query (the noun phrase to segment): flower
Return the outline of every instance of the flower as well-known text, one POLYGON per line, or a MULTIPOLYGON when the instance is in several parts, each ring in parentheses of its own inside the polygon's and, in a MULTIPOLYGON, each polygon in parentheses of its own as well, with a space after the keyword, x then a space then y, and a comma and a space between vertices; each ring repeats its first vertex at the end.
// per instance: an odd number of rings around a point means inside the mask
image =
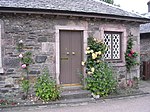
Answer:
POLYGON ((97 41, 96 37, 95 39, 94 37, 94 41, 97 41))
POLYGON ((98 55, 101 55, 101 51, 99 51, 95 53, 98 55))
POLYGON ((102 54, 100 50, 98 53, 100 56, 102 54))
POLYGON ((91 75, 93 73, 91 72, 87 72, 88 75, 91 75))
POLYGON ((19 58, 23 58, 23 55, 21 54, 19 54, 19 58))
POLYGON ((93 66, 91 69, 92 74, 93 72, 94 74, 95 69, 93 66))
POLYGON ((102 61, 98 60, 97 59, 97 63, 100 63, 102 61))
POLYGON ((129 52, 132 54, 134 54, 134 51, 132 50, 129 52))
POLYGON ((22 64, 21 66, 22 68, 26 68, 28 66, 26 64, 22 64))
POLYGON ((96 59, 97 58, 97 54, 96 53, 92 53, 92 59, 96 59))
POLYGON ((129 54, 127 55, 130 57, 133 55, 129 54))
POLYGON ((22 44, 23 42, 23 40, 20 40, 19 43, 22 44))
POLYGON ((91 47, 87 47, 86 50, 89 50, 90 48, 91 47))
POLYGON ((89 54, 91 52, 87 50, 86 52, 85 50, 85 54, 89 54))
POLYGON ((91 50, 89 51, 92 53, 95 51, 91 50))
POLYGON ((83 60, 81 64, 83 67, 85 64, 85 62, 83 60))

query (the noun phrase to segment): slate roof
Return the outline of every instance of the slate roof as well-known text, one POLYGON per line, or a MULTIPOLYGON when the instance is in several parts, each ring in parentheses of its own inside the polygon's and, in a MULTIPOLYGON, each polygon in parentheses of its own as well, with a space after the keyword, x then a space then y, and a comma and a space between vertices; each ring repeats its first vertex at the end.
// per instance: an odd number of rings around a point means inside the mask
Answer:
POLYGON ((142 20, 143 16, 141 15, 125 11, 120 8, 108 4, 100 1, 92 0, 0 0, 0 9, 1 7, 14 8, 23 8, 40 9, 46 9, 62 11, 72 11, 76 12, 91 13, 104 14, 113 15, 124 16, 136 18, 141 18, 142 20))
MULTIPOLYGON (((146 23, 148 24, 141 24, 140 27, 140 33, 150 33, 150 23, 146 23)), ((143 16, 148 17, 146 18, 150 18, 150 12, 148 13, 143 14, 143 16)))

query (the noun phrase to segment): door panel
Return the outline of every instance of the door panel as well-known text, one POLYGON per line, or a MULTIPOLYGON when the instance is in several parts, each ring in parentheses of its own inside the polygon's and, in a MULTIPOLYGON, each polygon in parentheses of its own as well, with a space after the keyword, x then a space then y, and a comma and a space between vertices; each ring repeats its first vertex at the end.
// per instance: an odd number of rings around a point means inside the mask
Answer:
POLYGON ((75 83, 80 82, 79 78, 80 80, 81 68, 81 62, 82 58, 81 60, 82 56, 82 45, 81 47, 82 43, 81 45, 82 41, 82 37, 81 39, 82 35, 81 32, 77 31, 74 31, 72 35, 72 74, 74 74, 72 77, 72 83, 75 83))
POLYGON ((61 84, 79 84, 81 80, 80 79, 81 68, 82 52, 82 32, 78 31, 60 31, 60 80, 61 84))
POLYGON ((66 53, 70 53, 70 46, 69 48, 70 44, 70 41, 69 36, 70 38, 71 34, 72 33, 64 31, 60 31, 60 64, 61 62, 60 67, 61 67, 60 71, 61 73, 60 78, 60 82, 64 84, 65 82, 65 84, 67 83, 71 83, 70 79, 72 78, 71 75, 67 75, 70 74, 71 74, 71 69, 68 68, 71 66, 71 59, 69 58, 72 58, 68 55, 71 55, 66 53))

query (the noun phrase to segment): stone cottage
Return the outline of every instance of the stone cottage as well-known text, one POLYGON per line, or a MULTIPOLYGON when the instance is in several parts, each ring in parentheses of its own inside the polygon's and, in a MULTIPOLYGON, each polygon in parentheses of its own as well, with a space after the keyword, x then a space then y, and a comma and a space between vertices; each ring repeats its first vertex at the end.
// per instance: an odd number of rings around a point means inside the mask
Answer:
MULTIPOLYGON (((57 84, 72 85, 77 85, 81 83, 80 76, 81 72, 85 78, 86 77, 85 70, 81 67, 81 62, 86 60, 85 50, 87 47, 87 38, 92 36, 99 39, 103 39, 106 44, 111 48, 106 52, 105 56, 105 60, 112 60, 113 65, 121 76, 122 77, 126 77, 126 71, 124 54, 126 50, 126 47, 129 34, 133 34, 134 44, 134 50, 140 53, 140 40, 139 25, 145 23, 150 22, 150 19, 145 18, 140 15, 132 13, 122 10, 122 9, 106 3, 93 0, 8 0, 1 0, 0 3, 0 74, 1 72, 0 79, 1 92, 8 92, 7 85, 12 84, 12 88, 18 88, 17 79, 22 76, 22 72, 20 68, 20 64, 18 58, 19 54, 16 49, 16 45, 19 41, 23 41, 25 45, 25 50, 31 51, 33 55, 34 63, 30 68, 29 74, 30 78, 34 79, 41 72, 44 67, 48 67, 50 74, 57 80, 57 84)), ((139 65, 133 69, 131 73, 137 77, 139 77, 139 65)))

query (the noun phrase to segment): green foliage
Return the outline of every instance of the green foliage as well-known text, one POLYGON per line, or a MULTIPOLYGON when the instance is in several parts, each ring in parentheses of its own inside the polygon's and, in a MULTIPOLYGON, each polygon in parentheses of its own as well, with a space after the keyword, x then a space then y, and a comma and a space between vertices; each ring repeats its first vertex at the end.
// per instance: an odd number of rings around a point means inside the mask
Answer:
POLYGON ((133 52, 132 46, 133 48, 133 39, 131 38, 129 38, 127 42, 127 47, 125 55, 126 65, 127 71, 130 72, 131 68, 134 67, 134 66, 140 64, 138 63, 136 58, 138 57, 138 53, 134 51, 133 52))
POLYGON ((91 37, 89 38, 88 39, 88 47, 86 52, 87 56, 86 66, 87 70, 87 72, 90 72, 92 67, 96 68, 96 65, 101 62, 102 58, 103 58, 103 54, 104 54, 106 49, 106 45, 101 41, 91 37))
POLYGON ((21 86, 24 93, 25 92, 27 94, 29 90, 30 86, 29 80, 25 79, 24 78, 21 82, 21 86))
POLYGON ((23 58, 21 58, 21 62, 24 64, 28 65, 32 63, 33 62, 32 57, 32 53, 28 51, 29 52, 25 52, 23 55, 23 58))
POLYGON ((19 52, 23 49, 24 45, 23 43, 18 43, 16 47, 16 48, 19 52))
POLYGON ((113 90, 115 90, 116 85, 116 81, 113 76, 113 72, 111 68, 103 61, 103 55, 105 52, 107 48, 105 44, 101 41, 94 38, 88 38, 88 45, 86 53, 87 55, 86 67, 86 71, 88 75, 86 79, 87 83, 87 89, 89 90, 96 95, 100 95, 102 97, 109 95, 113 90))
POLYGON ((52 101, 58 99, 60 95, 60 93, 55 81, 53 80, 55 79, 50 78, 50 76, 48 70, 44 70, 42 75, 40 77, 39 76, 35 85, 35 90, 37 98, 38 96, 41 100, 48 101, 52 101))
POLYGON ((103 62, 102 62, 97 65, 97 69, 95 71, 92 75, 87 77, 87 89, 88 89, 93 93, 96 95, 100 95, 102 97, 107 96, 111 93, 116 89, 116 81, 113 76, 113 73, 112 68, 109 67, 107 63, 103 62))
POLYGON ((114 4, 114 0, 100 0, 110 4, 114 4))

